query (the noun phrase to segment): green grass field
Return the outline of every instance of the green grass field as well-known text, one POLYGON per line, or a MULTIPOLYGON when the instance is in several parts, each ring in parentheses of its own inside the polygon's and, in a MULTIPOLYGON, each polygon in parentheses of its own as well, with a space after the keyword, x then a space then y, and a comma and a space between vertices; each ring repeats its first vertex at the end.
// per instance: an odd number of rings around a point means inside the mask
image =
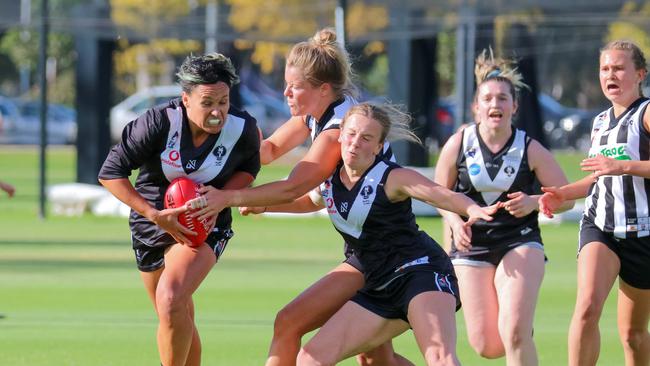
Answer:
MULTIPOLYGON (((135 267, 126 219, 97 217, 88 214, 80 217, 49 217, 41 221, 37 215, 38 153, 32 148, 0 147, 1 179, 13 183, 19 191, 13 200, 0 197, 0 365, 158 365, 155 337, 156 319, 135 267)), ((195 295, 198 325, 204 346, 203 365, 263 365, 272 332, 274 314, 288 301, 341 260, 341 240, 325 218, 286 219, 236 216, 234 226, 237 233, 223 257, 195 295)), ((549 261, 539 301, 535 326, 535 338, 542 365, 563 365, 567 359, 566 337, 575 297, 575 255, 577 224, 542 227, 549 261)), ((609 300, 601 321, 602 347, 599 365, 622 365, 623 358, 616 331, 614 294, 609 300)), ((48 184, 71 182, 75 180, 75 153, 69 149, 49 149, 48 154, 48 184)), ((458 312, 458 353, 464 365, 505 365, 505 360, 487 361, 475 356, 467 344, 461 312, 458 312)), ((418 365, 424 364, 411 333, 396 338, 396 348, 418 365)), ((439 237, 441 220, 433 218, 419 219, 420 226, 435 237, 439 237)), ((580 155, 561 156, 563 166, 574 168, 568 172, 570 179, 580 178, 581 172, 575 171, 580 155)), ((287 167, 265 168, 260 182, 286 175, 287 167)), ((349 359, 341 365, 355 365, 349 359)))

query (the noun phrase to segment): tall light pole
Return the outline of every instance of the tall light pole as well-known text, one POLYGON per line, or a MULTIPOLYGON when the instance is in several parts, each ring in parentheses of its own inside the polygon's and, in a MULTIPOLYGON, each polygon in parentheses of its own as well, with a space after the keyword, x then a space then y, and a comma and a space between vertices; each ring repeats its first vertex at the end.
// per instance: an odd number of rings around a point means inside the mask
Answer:
POLYGON ((337 39, 341 45, 345 48, 346 41, 346 31, 345 16, 347 9, 347 0, 337 0, 337 5, 335 11, 335 27, 337 35, 337 39))
POLYGON ((218 9, 218 0, 210 0, 206 5, 206 9, 205 30, 206 34, 205 45, 205 53, 217 52, 217 44, 218 18, 219 14, 218 9))
POLYGON ((40 130, 39 179, 39 217, 44 220, 46 216, 46 199, 45 195, 46 177, 46 157, 47 135, 47 77, 46 73, 47 59, 48 34, 49 30, 48 21, 49 13, 48 0, 41 0, 41 26, 39 48, 39 57, 40 95, 40 130))

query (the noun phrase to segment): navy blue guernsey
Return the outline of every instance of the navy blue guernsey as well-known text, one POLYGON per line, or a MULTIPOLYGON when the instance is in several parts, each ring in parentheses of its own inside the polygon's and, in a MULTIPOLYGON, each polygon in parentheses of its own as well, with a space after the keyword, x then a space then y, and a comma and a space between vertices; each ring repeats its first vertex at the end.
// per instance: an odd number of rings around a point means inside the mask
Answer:
MULTIPOLYGON (((185 108, 179 99, 174 99, 165 105, 153 108, 130 123, 124 129, 120 143, 113 146, 100 171, 99 178, 107 180, 130 177, 132 170, 140 169, 135 184, 136 191, 155 208, 160 210, 164 208, 164 194, 171 181, 177 177, 186 176, 197 182, 217 188, 222 188, 235 172, 246 172, 255 177, 260 169, 259 148, 260 144, 256 120, 247 113, 231 106, 224 127, 218 134, 210 135, 198 148, 193 145, 185 108)), ((139 214, 132 210, 129 221, 134 238, 148 245, 174 243, 173 238, 157 226, 139 214)), ((214 230, 224 230, 230 228, 232 220, 230 207, 220 212, 214 230)))
MULTIPOLYGON (((446 254, 436 245, 425 245, 423 241, 412 211, 410 198, 399 202, 390 202, 384 190, 384 185, 391 171, 401 166, 387 160, 377 159, 349 191, 340 180, 340 172, 342 165, 338 166, 333 175, 324 182, 320 188, 330 218, 336 229, 352 249, 364 268, 366 287, 373 288, 385 283, 387 279, 402 271, 407 263, 420 259, 424 256, 438 257, 446 254)), ((417 268, 411 263, 409 270, 417 268)))
MULTIPOLYGON (((528 195, 536 194, 536 178, 528 163, 527 149, 531 140, 522 130, 513 129, 512 135, 500 152, 492 153, 486 146, 477 130, 477 125, 472 125, 463 130, 463 140, 456 163, 458 170, 458 176, 455 191, 463 193, 483 207, 494 204, 499 201, 508 201, 507 193, 522 192, 528 195)), ((493 216, 494 220, 490 222, 480 220, 472 225, 472 244, 487 247, 506 244, 527 239, 541 241, 538 223, 538 212, 534 211, 522 218, 518 218, 510 214, 505 210, 498 210, 493 216)))

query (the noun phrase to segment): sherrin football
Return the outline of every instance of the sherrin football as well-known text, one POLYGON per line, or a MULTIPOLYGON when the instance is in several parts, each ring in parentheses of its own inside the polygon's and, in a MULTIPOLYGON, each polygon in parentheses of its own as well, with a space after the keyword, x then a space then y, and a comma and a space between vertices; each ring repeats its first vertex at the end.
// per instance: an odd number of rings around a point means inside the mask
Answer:
MULTIPOLYGON (((176 208, 184 206, 188 200, 200 197, 199 189, 199 185, 189 178, 185 177, 181 177, 173 180, 170 184, 165 194, 165 208, 176 208)), ((197 233, 196 235, 186 235, 188 239, 192 242, 192 247, 197 247, 203 244, 208 236, 209 224, 208 219, 201 221, 197 218, 190 217, 191 211, 187 211, 178 216, 179 222, 185 227, 197 233)))

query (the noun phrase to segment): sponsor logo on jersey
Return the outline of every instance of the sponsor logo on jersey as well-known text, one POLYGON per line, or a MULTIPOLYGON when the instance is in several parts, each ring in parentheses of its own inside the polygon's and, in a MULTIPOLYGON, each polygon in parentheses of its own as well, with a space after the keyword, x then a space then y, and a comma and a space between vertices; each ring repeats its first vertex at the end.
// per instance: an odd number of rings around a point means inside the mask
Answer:
POLYGON ((336 209, 334 207, 334 202, 333 198, 329 197, 326 200, 327 212, 331 214, 332 214, 336 213, 336 209))
POLYGON ((615 144, 617 145, 599 146, 601 147, 592 148, 588 156, 590 157, 594 157, 598 155, 602 155, 606 157, 611 158, 618 160, 631 160, 631 157, 627 153, 627 144, 615 144), (593 150, 596 149, 596 152, 593 150))
POLYGON ((176 161, 180 158, 180 155, 178 151, 176 150, 171 150, 168 156, 170 160, 175 162, 176 161))
POLYGON ((170 166, 176 168, 182 168, 180 167, 182 166, 175 161, 179 160, 180 156, 179 152, 176 150, 171 150, 168 155, 168 158, 164 158, 162 154, 161 159, 162 163, 170 166))
POLYGON ((192 159, 188 161, 186 165, 186 169, 190 170, 194 170, 196 169, 196 165, 197 161, 194 159, 192 159))
POLYGON ((481 169, 479 165, 475 163, 469 166, 468 171, 470 175, 474 176, 479 174, 481 169))
POLYGON ((527 234, 531 232, 533 230, 529 227, 526 227, 520 231, 520 235, 522 235, 522 236, 527 234))
POLYGON ((342 202, 340 206, 340 212, 343 213, 344 213, 348 211, 348 202, 342 202))

